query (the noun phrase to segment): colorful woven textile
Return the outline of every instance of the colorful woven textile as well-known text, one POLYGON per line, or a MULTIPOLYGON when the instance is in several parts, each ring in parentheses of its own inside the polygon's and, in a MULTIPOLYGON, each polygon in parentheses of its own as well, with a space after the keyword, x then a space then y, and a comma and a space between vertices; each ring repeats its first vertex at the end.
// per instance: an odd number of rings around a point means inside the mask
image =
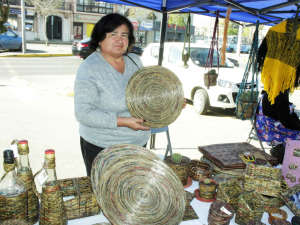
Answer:
MULTIPOLYGON (((256 114, 256 127, 258 132, 258 138, 266 142, 271 142, 275 144, 276 145, 282 143, 285 145, 286 140, 299 140, 300 138, 300 132, 286 128, 281 124, 281 122, 270 117, 268 117, 264 115, 263 114, 262 101, 263 97, 262 95, 259 105, 259 114, 256 114)), ((290 107, 291 113, 293 112, 293 107, 290 107)))
POLYGON ((269 96, 269 100, 273 104, 275 100, 276 96, 278 96, 280 92, 284 92, 285 90, 290 89, 290 93, 293 93, 295 89, 294 85, 296 76, 296 72, 297 68, 300 64, 300 34, 299 23, 298 26, 296 39, 291 49, 289 48, 290 44, 290 35, 293 29, 293 20, 288 19, 270 28, 266 36, 267 45, 268 49, 267 53, 262 70, 261 79, 265 89, 269 96))

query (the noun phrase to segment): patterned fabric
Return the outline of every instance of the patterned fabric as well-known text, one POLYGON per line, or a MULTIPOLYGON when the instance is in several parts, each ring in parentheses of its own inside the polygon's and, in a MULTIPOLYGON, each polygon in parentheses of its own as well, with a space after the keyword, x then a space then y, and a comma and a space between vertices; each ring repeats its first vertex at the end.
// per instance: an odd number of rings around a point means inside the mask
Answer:
MULTIPOLYGON (((286 140, 299 140, 300 138, 300 131, 297 131, 286 128, 281 124, 281 122, 270 117, 263 115, 263 110, 262 105, 263 95, 260 100, 259 107, 259 112, 256 116, 256 127, 259 139, 266 142, 272 143, 276 145, 282 143, 285 145, 286 140)), ((292 104, 290 104, 290 113, 293 113, 294 108, 292 104)))
POLYGON ((300 63, 300 31, 299 24, 295 41, 291 48, 289 48, 290 44, 290 35, 293 29, 293 20, 288 19, 270 28, 266 36, 267 46, 268 51, 265 59, 262 71, 261 78, 264 88, 268 94, 269 100, 272 104, 274 103, 276 96, 278 96, 280 92, 284 92, 285 90, 290 89, 290 93, 293 93, 295 89, 294 85, 296 76, 296 70, 300 63))

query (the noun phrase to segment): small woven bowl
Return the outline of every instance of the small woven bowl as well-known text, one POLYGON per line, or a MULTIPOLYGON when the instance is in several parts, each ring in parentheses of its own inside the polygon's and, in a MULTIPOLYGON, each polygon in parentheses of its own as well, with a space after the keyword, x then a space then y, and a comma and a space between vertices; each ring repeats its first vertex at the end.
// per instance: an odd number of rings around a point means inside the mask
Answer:
POLYGON ((190 166, 189 170, 190 176, 194 181, 198 181, 203 178, 211 178, 212 174, 212 166, 209 164, 203 161, 197 160, 193 159, 195 160, 191 160, 190 166))
POLYGON ((169 125, 175 121, 180 114, 183 107, 184 99, 182 84, 176 75, 171 71, 161 66, 149 66, 140 69, 134 73, 128 82, 126 89, 126 104, 131 115, 136 118, 140 118, 147 121, 141 124, 153 128, 161 128, 169 125))
POLYGON ((287 214, 284 210, 277 208, 273 208, 269 210, 269 216, 268 221, 271 225, 272 223, 275 219, 286 220, 287 218, 287 214))

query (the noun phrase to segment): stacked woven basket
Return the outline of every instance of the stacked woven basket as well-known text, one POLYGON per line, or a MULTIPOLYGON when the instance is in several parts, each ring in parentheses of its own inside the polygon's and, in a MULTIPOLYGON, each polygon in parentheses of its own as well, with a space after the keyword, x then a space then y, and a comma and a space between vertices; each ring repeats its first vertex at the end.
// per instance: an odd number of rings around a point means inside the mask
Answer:
POLYGON ((92 184, 95 196, 103 213, 112 224, 168 224, 173 225, 178 224, 182 221, 184 214, 186 202, 184 189, 182 184, 172 169, 162 162, 158 156, 148 149, 134 145, 124 144, 111 146, 99 153, 93 162, 91 174, 92 184))

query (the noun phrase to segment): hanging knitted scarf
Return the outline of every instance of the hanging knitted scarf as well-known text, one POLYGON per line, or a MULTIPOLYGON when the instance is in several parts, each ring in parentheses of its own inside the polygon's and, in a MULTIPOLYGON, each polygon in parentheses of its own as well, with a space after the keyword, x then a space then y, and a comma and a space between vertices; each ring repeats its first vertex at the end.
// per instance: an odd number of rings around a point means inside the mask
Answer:
POLYGON ((284 92, 285 90, 290 89, 290 93, 293 93, 295 89, 294 85, 296 77, 296 72, 297 68, 300 64, 300 27, 298 23, 297 27, 296 36, 294 43, 290 43, 290 36, 292 33, 294 24, 292 19, 288 19, 270 28, 266 36, 267 48, 268 50, 264 62, 261 76, 261 80, 264 85, 264 90, 268 93, 269 101, 273 104, 276 98, 280 92, 284 92), (289 48, 291 44, 292 44, 292 48, 289 48))

